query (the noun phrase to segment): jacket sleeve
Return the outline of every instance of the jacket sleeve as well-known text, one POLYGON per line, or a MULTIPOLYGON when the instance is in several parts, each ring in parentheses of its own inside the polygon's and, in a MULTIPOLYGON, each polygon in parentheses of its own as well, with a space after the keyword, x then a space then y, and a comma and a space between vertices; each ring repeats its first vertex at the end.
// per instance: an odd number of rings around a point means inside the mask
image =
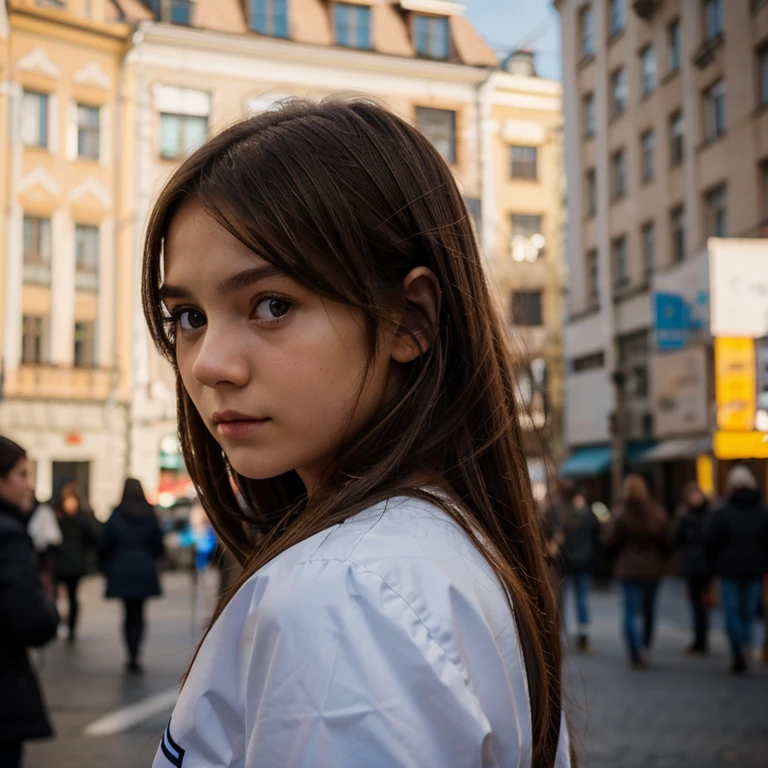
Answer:
MULTIPOLYGON (((287 768, 320 768, 326 766, 364 766, 368 768, 423 768, 430 766, 453 768, 486 764, 490 724, 466 682, 467 672, 441 648, 440 638, 432 635, 407 602, 377 575, 361 567, 351 569, 344 580, 349 588, 346 601, 324 599, 330 588, 320 580, 311 590, 272 613, 265 605, 252 638, 254 653, 247 675, 245 713, 245 768, 280 766, 287 768)), ((520 765, 531 758, 521 747, 520 765)))
POLYGON ((45 644, 55 636, 59 619, 56 609, 46 596, 38 570, 37 555, 31 542, 24 532, 5 536, 0 544, 0 625, 3 629, 3 635, 10 638, 12 642, 25 647, 37 647, 45 644))
POLYGON ((616 550, 621 549, 625 542, 625 529, 620 510, 614 510, 613 516, 608 524, 605 540, 606 546, 616 550))
POLYGON ((156 559, 162 557, 165 552, 165 547, 163 539, 163 533, 159 523, 156 517, 153 517, 153 527, 151 545, 153 553, 156 559))
POLYGON ((705 545, 709 559, 715 561, 724 545, 727 534, 724 509, 721 508, 714 513, 705 532, 705 545))

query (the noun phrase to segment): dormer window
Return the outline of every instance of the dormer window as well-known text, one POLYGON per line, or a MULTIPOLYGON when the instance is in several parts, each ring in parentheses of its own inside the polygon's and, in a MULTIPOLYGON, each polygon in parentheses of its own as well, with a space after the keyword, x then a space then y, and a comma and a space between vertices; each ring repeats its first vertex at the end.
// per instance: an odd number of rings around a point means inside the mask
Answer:
POLYGON ((338 45, 354 48, 367 49, 371 48, 371 37, 370 33, 371 19, 370 7, 366 6, 347 3, 335 3, 334 8, 334 16, 335 38, 338 45))
POLYGON ((190 0, 149 0, 149 6, 157 20, 162 21, 166 21, 178 25, 189 26, 191 22, 191 4, 190 0))
POLYGON ((447 17, 436 16, 414 15, 415 46, 417 55, 442 60, 449 58, 449 26, 447 17))
POLYGON ((251 0, 251 26, 254 31, 274 37, 288 38, 287 10, 287 0, 251 0))

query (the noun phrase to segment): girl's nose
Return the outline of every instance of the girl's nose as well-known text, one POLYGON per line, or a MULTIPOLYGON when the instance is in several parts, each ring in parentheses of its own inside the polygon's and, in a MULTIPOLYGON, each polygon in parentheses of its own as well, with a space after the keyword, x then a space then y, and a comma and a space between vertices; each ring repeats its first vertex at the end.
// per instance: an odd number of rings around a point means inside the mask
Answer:
POLYGON ((205 386, 212 387, 223 384, 229 384, 240 387, 244 386, 249 380, 249 370, 247 361, 242 353, 242 347, 234 341, 235 334, 229 333, 212 333, 210 327, 206 334, 192 369, 192 373, 196 381, 205 386))

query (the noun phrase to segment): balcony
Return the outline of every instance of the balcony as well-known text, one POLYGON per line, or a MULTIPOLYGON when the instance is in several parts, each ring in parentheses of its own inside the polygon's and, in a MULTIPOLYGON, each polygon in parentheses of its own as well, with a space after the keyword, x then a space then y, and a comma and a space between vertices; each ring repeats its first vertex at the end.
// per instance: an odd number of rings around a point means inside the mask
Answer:
POLYGON ((25 261, 23 265, 23 282, 29 284, 50 285, 51 279, 51 267, 49 262, 43 261, 25 261))
POLYGON ((106 401, 112 387, 113 373, 111 369, 68 367, 37 363, 23 363, 17 371, 7 373, 3 395, 7 397, 39 398, 58 400, 77 400, 106 401))

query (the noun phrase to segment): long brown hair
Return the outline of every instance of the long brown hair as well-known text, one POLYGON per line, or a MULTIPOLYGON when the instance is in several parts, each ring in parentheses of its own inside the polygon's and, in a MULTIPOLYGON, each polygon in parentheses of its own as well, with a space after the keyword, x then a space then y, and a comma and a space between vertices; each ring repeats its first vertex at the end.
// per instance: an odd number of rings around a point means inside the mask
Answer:
POLYGON ((625 477, 622 487, 621 507, 623 512, 625 524, 635 534, 639 536, 655 537, 662 533, 666 522, 664 511, 652 496, 646 480, 640 475, 635 473, 630 473, 625 477))
POLYGON ((142 295, 146 319, 159 350, 176 368, 180 441, 189 472, 214 529, 243 566, 242 573, 218 604, 213 622, 243 582, 278 554, 374 504, 398 494, 430 498, 456 520, 484 554, 506 590, 514 612, 526 667, 532 714, 534 767, 554 766, 561 723, 561 652, 556 610, 547 579, 541 533, 535 514, 514 393, 513 361, 504 324, 489 291, 468 211, 450 171, 434 148, 416 129, 372 101, 333 99, 318 104, 298 100, 232 125, 195 152, 177 169, 156 202, 149 221, 144 254, 142 295), (319 489, 309 499, 295 471, 264 481, 238 476, 205 426, 183 386, 175 362, 173 333, 167 329, 160 293, 164 236, 179 205, 191 199, 249 248, 303 286, 328 299, 359 309, 365 318, 372 355, 381 329, 394 310, 398 285, 413 268, 424 265, 436 274, 443 298, 433 344, 412 366, 399 394, 385 410, 343 448, 319 489), (416 479, 426 473, 438 474, 450 489, 454 505, 428 493, 416 479), (233 477, 247 505, 239 505, 228 478, 233 477))

